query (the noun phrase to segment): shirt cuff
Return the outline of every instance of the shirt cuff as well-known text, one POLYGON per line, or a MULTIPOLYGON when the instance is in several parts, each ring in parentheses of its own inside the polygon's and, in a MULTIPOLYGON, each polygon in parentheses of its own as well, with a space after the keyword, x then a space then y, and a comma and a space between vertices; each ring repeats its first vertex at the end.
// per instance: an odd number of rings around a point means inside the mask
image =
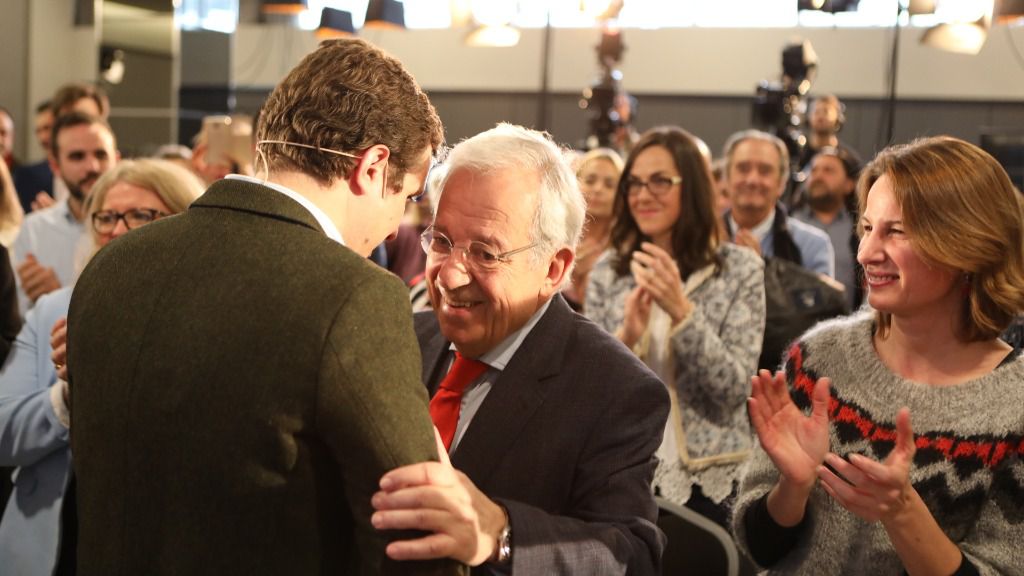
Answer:
POLYGON ((50 401, 59 422, 66 428, 70 428, 70 414, 68 406, 65 402, 64 397, 69 383, 59 378, 50 388, 50 401))

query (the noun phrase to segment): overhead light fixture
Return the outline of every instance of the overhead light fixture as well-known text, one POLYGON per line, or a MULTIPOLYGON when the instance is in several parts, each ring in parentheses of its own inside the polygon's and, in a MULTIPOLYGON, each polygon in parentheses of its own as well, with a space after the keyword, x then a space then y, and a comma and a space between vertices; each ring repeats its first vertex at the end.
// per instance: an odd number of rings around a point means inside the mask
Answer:
POLYGON ((510 47, 518 44, 521 34, 518 29, 510 25, 517 15, 518 5, 517 1, 501 0, 472 0, 471 5, 472 16, 479 25, 466 36, 465 43, 470 46, 485 47, 510 47))
POLYGON ((580 0, 579 11, 590 19, 600 22, 617 19, 624 5, 624 0, 580 0))
POLYGON ((404 10, 404 5, 400 2, 396 0, 370 0, 368 4, 364 25, 363 28, 392 29, 405 29, 404 10))
POLYGON ((602 30, 599 43, 596 47, 599 62, 612 68, 621 61, 625 48, 622 37, 621 30, 617 29, 608 29, 602 30))
POLYGON ((993 17, 997 23, 1005 25, 1017 23, 1024 23, 1024 0, 995 0, 993 10, 993 17))
POLYGON ((296 15, 304 12, 307 8, 306 0, 264 0, 261 4, 261 10, 264 14, 287 15, 296 15))
POLYGON ((819 11, 831 13, 856 11, 859 5, 859 0, 798 0, 797 5, 799 11, 809 10, 812 11, 819 11))
POLYGON ((907 11, 911 16, 920 15, 934 14, 936 9, 936 0, 910 0, 907 4, 907 11))
POLYGON ((519 30, 508 25, 499 25, 495 26, 485 25, 477 27, 468 34, 465 40, 466 45, 477 47, 511 47, 517 45, 520 39, 521 34, 519 30))
POLYGON ((925 31, 920 40, 921 44, 951 52, 972 55, 978 54, 984 44, 987 37, 988 23, 987 18, 983 17, 974 22, 955 22, 940 24, 925 31))
POLYGON ((348 37, 353 36, 355 33, 352 16, 350 12, 327 7, 324 7, 321 13, 320 23, 315 33, 316 37, 321 40, 333 38, 348 37))

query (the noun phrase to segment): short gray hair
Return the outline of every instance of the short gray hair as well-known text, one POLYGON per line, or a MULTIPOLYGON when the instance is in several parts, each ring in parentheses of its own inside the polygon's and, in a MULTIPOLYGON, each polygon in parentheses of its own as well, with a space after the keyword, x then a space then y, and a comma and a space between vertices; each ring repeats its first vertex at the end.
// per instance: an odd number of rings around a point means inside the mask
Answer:
POLYGON ((790 162, 789 153, 786 144, 778 137, 769 133, 752 129, 737 132, 731 135, 724 145, 723 152, 726 160, 724 178, 728 180, 736 147, 741 143, 748 140, 757 140, 771 143, 776 149, 779 156, 780 184, 788 182, 790 175, 790 162))
POLYGON ((533 252, 535 256, 551 254, 563 246, 575 250, 581 236, 586 210, 586 203, 580 190, 567 152, 554 143, 548 134, 508 123, 500 123, 495 127, 463 141, 453 148, 447 158, 447 171, 438 187, 441 197, 451 175, 461 169, 480 174, 519 169, 534 171, 539 177, 538 199, 530 239, 538 245, 533 252))

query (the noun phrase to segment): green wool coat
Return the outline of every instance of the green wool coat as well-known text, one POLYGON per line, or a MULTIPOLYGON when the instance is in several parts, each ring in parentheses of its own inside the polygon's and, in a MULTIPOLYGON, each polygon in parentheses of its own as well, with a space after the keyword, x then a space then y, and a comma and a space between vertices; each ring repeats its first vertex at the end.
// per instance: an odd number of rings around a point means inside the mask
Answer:
POLYGON ((407 293, 400 280, 327 237, 311 214, 287 196, 255 183, 224 179, 214 185, 182 215, 166 218, 116 240, 97 254, 78 281, 69 312, 68 364, 71 372, 72 446, 80 522, 78 573, 111 575, 460 573, 462 568, 449 562, 391 564, 382 553, 386 540, 370 525, 371 497, 387 469, 437 457, 407 293))

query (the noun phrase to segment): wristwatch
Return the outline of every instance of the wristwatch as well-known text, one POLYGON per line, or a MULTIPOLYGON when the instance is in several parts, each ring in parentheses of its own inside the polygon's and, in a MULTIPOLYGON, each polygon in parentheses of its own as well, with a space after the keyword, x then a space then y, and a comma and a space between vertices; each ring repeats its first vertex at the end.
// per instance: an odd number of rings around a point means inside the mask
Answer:
POLYGON ((500 533, 498 538, 495 564, 504 565, 509 563, 511 559, 511 526, 510 521, 506 521, 505 527, 503 529, 500 533))

